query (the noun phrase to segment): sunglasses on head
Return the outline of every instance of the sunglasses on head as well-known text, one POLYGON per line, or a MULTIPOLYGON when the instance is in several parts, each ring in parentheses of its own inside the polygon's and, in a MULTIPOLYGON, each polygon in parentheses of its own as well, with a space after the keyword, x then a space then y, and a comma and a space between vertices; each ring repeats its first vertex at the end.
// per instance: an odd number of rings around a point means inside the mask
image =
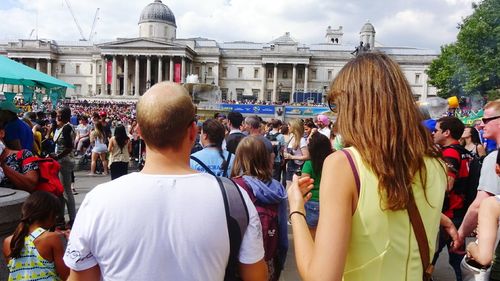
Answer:
POLYGON ((331 111, 335 113, 339 110, 338 109, 337 105, 334 101, 328 100, 328 106, 331 111))

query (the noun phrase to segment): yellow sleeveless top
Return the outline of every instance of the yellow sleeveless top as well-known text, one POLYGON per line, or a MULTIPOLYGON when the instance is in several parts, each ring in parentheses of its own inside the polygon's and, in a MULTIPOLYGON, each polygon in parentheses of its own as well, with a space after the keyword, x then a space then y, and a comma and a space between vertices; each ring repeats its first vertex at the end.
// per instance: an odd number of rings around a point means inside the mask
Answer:
MULTIPOLYGON (((346 262, 344 269, 343 280, 348 281, 360 280, 381 281, 391 280, 422 281, 422 266, 417 242, 406 210, 395 211, 383 210, 380 205, 380 197, 378 189, 378 180, 375 174, 366 166, 357 150, 353 148, 349 148, 357 167, 360 179, 360 193, 357 207, 352 219, 351 234, 346 262)), ((436 240, 439 228, 441 210, 443 202, 447 180, 443 164, 437 159, 428 158, 424 160, 427 170, 426 201, 419 176, 414 177, 413 194, 425 228, 429 243, 431 259, 436 246, 436 240)))

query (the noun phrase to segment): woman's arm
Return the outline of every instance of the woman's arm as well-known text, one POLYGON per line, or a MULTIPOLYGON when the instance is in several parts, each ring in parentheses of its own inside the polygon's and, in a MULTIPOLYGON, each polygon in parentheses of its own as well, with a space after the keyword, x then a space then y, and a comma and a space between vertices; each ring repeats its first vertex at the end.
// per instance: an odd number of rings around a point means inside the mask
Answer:
POLYGON ((497 237, 498 222, 500 215, 500 205, 495 197, 491 197, 486 199, 481 203, 478 218, 478 236, 477 245, 474 241, 467 246, 467 251, 470 257, 477 261, 479 263, 486 266, 492 263, 495 243, 497 237))
POLYGON ((302 161, 309 160, 310 158, 309 152, 307 147, 302 147, 301 150, 302 155, 291 155, 290 154, 289 159, 302 161))
POLYGON ((127 149, 129 154, 133 153, 132 152, 132 145, 130 139, 127 143, 127 149))
MULTIPOLYGON (((295 214, 291 217, 294 239, 295 253, 298 270, 303 280, 341 280, 346 259, 351 229, 352 217, 357 201, 357 195, 354 177, 347 159, 342 152, 336 152, 325 159, 320 186, 320 197, 321 213, 314 243, 305 220, 301 215, 295 214)), ((294 181, 288 192, 291 212, 296 211, 304 212, 304 201, 302 196, 306 193, 307 189, 301 191, 299 186, 303 187, 308 185, 305 178, 301 178, 299 182, 294 181)))
POLYGON ((66 280, 68 278, 70 270, 64 263, 63 258, 65 251, 67 242, 64 234, 60 233, 56 233, 56 235, 52 235, 50 243, 51 243, 52 253, 54 264, 56 268, 56 271, 58 275, 62 280, 66 280))
POLYGON ((31 170, 24 174, 16 171, 9 166, 2 162, 1 167, 3 170, 5 175, 16 188, 22 190, 29 192, 33 192, 39 179, 39 172, 36 170, 31 170))
POLYGON ((115 141, 115 137, 112 137, 109 142, 108 149, 109 152, 111 152, 114 147, 115 143, 114 145, 115 141))

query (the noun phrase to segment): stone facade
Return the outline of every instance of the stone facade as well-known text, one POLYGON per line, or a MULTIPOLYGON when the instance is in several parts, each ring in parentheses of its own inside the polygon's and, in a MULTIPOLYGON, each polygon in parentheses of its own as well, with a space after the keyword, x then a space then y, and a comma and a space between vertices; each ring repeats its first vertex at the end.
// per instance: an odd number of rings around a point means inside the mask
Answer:
MULTIPOLYGON (((159 0, 155 0, 143 9, 139 23, 139 38, 119 38, 110 42, 93 43, 84 41, 74 42, 62 42, 51 40, 27 40, 21 39, 16 42, 0 42, 0 53, 32 67, 75 85, 76 89, 69 89, 67 96, 77 98, 138 99, 150 86, 159 81, 185 82, 187 75, 197 74, 201 83, 214 84, 221 88, 222 99, 235 100, 248 99, 274 101, 293 101, 293 93, 310 92, 323 95, 327 92, 331 81, 347 61, 354 57, 353 51, 361 46, 343 45, 343 33, 341 25, 338 29, 327 28, 324 43, 305 45, 298 42, 288 32, 268 43, 257 43, 244 41, 221 43, 211 39, 199 38, 177 39, 175 18, 171 10, 159 0)), ((377 45, 375 38, 375 30, 372 24, 366 23, 360 30, 360 40, 366 49, 375 50, 387 53, 400 64, 413 90, 415 96, 420 99, 436 95, 436 89, 428 85, 425 71, 439 53, 430 50, 402 47, 390 47, 377 45)))

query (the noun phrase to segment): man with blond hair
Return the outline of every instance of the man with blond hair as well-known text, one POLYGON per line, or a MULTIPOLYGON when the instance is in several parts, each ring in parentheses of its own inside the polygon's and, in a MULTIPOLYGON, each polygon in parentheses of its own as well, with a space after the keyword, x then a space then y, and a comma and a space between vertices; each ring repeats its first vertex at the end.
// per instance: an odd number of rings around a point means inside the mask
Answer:
MULTIPOLYGON (((475 199, 469 207, 462 223, 458 231, 460 241, 461 242, 454 246, 455 251, 462 245, 463 245, 465 238, 477 227, 479 206, 483 200, 491 196, 500 195, 500 178, 495 172, 498 150, 496 150, 487 155, 483 162, 478 187, 478 191, 475 199)), ((493 140, 498 144, 500 143, 500 99, 487 103, 484 108, 484 113, 480 127, 484 131, 483 136, 486 138, 493 140)))
MULTIPOLYGON (((147 160, 141 173, 133 173, 96 187, 85 197, 72 229, 64 260, 71 271, 69 280, 171 280, 224 280, 231 247, 223 194, 215 177, 190 169, 189 162, 190 151, 196 138, 195 109, 186 90, 178 84, 164 82, 155 85, 142 96, 137 105, 137 120, 140 134, 146 144, 147 160)), ((242 280, 266 280, 267 269, 264 260, 264 251, 259 216, 247 195, 243 192, 243 199, 248 210, 248 225, 242 236, 236 267, 242 280)))

